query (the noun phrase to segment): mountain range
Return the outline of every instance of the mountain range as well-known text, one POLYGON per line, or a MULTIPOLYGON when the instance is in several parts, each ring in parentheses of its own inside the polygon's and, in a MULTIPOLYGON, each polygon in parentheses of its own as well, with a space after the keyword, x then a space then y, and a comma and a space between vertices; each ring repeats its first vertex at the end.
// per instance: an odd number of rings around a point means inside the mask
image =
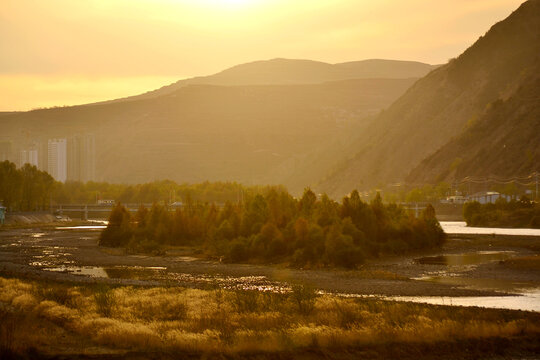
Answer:
POLYGON ((169 94, 183 87, 190 85, 215 85, 228 86, 251 85, 282 85, 305 84, 318 84, 326 82, 355 79, 396 79, 419 78, 425 75, 438 66, 419 62, 377 59, 372 59, 333 64, 309 60, 276 58, 271 60, 256 61, 235 66, 213 75, 180 80, 174 83, 146 93, 112 101, 118 101, 147 99, 169 94))

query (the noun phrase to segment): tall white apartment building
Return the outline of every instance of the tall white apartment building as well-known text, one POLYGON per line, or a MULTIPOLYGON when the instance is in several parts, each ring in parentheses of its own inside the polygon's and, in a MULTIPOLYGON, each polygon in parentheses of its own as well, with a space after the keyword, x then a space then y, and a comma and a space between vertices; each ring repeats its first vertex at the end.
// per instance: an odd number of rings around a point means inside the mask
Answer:
POLYGON ((67 178, 67 142, 65 138, 61 139, 48 139, 48 173, 56 180, 61 182, 65 182, 67 178))

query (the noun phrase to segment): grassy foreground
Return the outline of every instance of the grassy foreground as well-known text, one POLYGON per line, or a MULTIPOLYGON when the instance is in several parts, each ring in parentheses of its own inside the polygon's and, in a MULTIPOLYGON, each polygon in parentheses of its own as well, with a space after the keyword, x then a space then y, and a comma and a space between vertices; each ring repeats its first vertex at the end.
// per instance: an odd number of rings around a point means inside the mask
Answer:
POLYGON ((68 358, 90 356, 127 356, 126 353, 153 354, 152 359, 181 354, 193 357, 207 356, 246 357, 256 354, 269 357, 297 354, 349 354, 363 350, 375 358, 389 349, 398 349, 403 357, 434 356, 433 351, 449 354, 464 351, 463 344, 468 344, 471 355, 486 348, 495 353, 517 350, 519 354, 540 352, 540 314, 527 312, 447 307, 385 301, 373 299, 349 299, 326 295, 318 295, 311 289, 299 286, 286 294, 277 294, 238 290, 202 290, 160 287, 148 288, 121 287, 111 288, 95 285, 78 286, 59 283, 0 278, 0 358, 47 358, 60 355, 68 358))

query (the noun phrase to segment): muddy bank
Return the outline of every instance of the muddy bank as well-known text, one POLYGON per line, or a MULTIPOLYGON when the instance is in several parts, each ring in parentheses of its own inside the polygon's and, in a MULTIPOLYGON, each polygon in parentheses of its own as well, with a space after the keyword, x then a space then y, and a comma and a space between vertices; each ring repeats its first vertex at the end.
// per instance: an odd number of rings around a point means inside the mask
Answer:
POLYGON ((58 223, 70 221, 69 217, 63 216, 56 216, 48 212, 19 212, 15 213, 6 213, 5 225, 11 226, 16 225, 42 224, 58 223))
POLYGON ((100 230, 84 229, 65 230, 37 227, 33 228, 4 230, 0 232, 0 274, 61 281, 81 282, 104 282, 114 284, 149 286, 164 284, 193 287, 223 286, 262 289, 271 289, 283 287, 291 283, 306 283, 326 292, 366 295, 395 296, 490 296, 513 293, 511 287, 506 289, 470 286, 459 282, 426 281, 425 277, 446 274, 457 275, 461 278, 505 278, 509 280, 529 282, 531 286, 540 286, 540 275, 529 271, 500 265, 496 262, 453 268, 439 264, 420 264, 417 258, 452 253, 456 254, 479 251, 510 251, 513 257, 534 255, 540 247, 540 239, 535 237, 519 238, 496 236, 452 236, 442 249, 403 256, 372 260, 356 271, 328 270, 309 270, 291 269, 281 265, 262 265, 228 264, 189 256, 189 250, 171 251, 165 256, 155 256, 127 254, 120 250, 98 247, 97 241, 100 230))

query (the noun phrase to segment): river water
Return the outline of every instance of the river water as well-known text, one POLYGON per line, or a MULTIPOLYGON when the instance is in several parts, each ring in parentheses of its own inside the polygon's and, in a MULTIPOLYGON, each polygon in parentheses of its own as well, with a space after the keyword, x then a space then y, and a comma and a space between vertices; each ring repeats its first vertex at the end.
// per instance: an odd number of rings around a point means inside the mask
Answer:
POLYGON ((494 308, 501 309, 522 310, 540 312, 540 288, 534 289, 524 289, 520 291, 518 296, 504 296, 482 297, 392 297, 387 299, 393 300, 440 305, 476 307, 494 308))
POLYGON ((493 234, 498 235, 509 235, 532 236, 540 236, 540 229, 518 228, 493 228, 471 227, 467 227, 466 222, 460 221, 441 221, 440 224, 444 231, 448 234, 485 234, 489 235, 493 234))
MULTIPOLYGON (((17 237, 16 241, 0 244, 0 248, 28 247, 34 254, 30 265, 45 271, 62 272, 93 278, 105 278, 151 280, 176 283, 180 285, 187 284, 209 285, 232 289, 237 289, 284 292, 291 288, 287 283, 271 280, 263 276, 253 276, 235 277, 216 274, 193 274, 172 272, 165 267, 113 266, 102 267, 96 266, 82 266, 74 261, 71 253, 75 248, 60 246, 50 246, 46 244, 61 234, 69 234, 73 231, 101 231, 105 226, 102 222, 94 225, 56 228, 56 234, 41 232, 29 232, 17 237)), ((409 296, 379 297, 391 301, 403 301, 456 306, 474 306, 533 311, 540 312, 540 283, 521 283, 498 279, 475 279, 467 276, 467 271, 477 266, 506 260, 518 255, 513 251, 477 251, 464 253, 441 254, 415 259, 414 263, 426 269, 422 275, 411 280, 441 283, 460 288, 480 290, 490 290, 512 295, 481 297, 443 297, 409 296), (429 271, 431 266, 435 271, 429 271)), ((450 234, 484 234, 540 236, 540 229, 530 229, 468 228, 464 222, 440 222, 443 229, 450 234)), ((186 258, 181 261, 199 261, 193 258, 186 258)), ((343 296, 362 297, 354 294, 342 294, 343 296)))
MULTIPOLYGON (((444 231, 448 234, 469 234, 473 235, 480 234, 510 235, 531 236, 540 236, 540 229, 518 228, 492 228, 472 227, 468 227, 465 221, 441 221, 440 224, 444 231)), ((60 226, 55 229, 59 230, 101 230, 106 228, 108 221, 94 220, 95 224, 94 225, 76 226, 60 226)))

